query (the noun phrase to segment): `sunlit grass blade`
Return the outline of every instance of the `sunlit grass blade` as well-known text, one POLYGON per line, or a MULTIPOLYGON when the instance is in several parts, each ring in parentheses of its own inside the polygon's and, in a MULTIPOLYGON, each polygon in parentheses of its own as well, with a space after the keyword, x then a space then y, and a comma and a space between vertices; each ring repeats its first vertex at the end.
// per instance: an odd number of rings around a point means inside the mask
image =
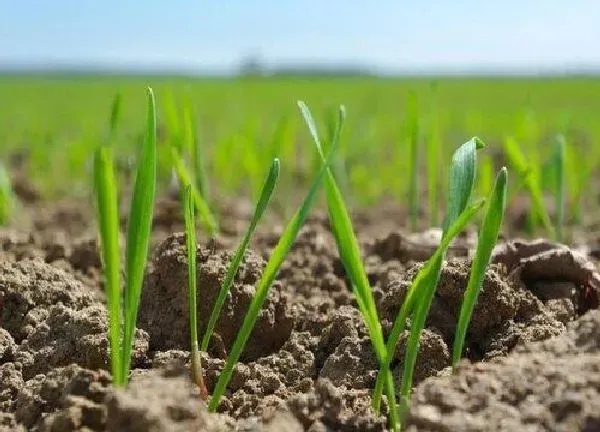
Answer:
POLYGON ((532 201, 532 210, 540 219, 550 238, 554 239, 556 234, 552 222, 545 205, 542 192, 539 186, 538 177, 534 171, 534 167, 530 165, 519 147, 519 145, 515 139, 511 137, 507 137, 503 143, 506 156, 529 193, 532 201))
POLYGON ((555 227, 556 239, 559 243, 563 241, 564 232, 563 228, 564 224, 565 202, 566 189, 565 180, 565 146, 566 148, 565 138, 563 135, 559 135, 556 141, 556 145, 554 157, 554 166, 553 168, 555 180, 554 184, 555 198, 555 227))
POLYGON ((212 213, 210 208, 204 198, 199 192, 194 183, 192 177, 178 151, 174 146, 170 146, 171 156, 173 166, 180 184, 181 185, 192 184, 192 194, 196 208, 200 215, 202 223, 206 232, 210 236, 214 236, 218 231, 218 225, 216 220, 212 213))
POLYGON ((97 216, 100 234, 100 238, 109 320, 109 336, 112 378, 114 386, 121 386, 125 384, 123 375, 121 339, 121 306, 119 240, 119 226, 117 188, 115 177, 112 152, 109 147, 101 146, 96 151, 94 161, 94 184, 97 216))
POLYGON ((286 227, 272 253, 263 272, 248 310, 223 369, 216 384, 209 402, 209 411, 214 412, 218 406, 221 398, 232 375, 233 370, 250 335, 276 274, 288 253, 306 218, 313 203, 322 180, 335 152, 335 144, 330 150, 327 160, 315 177, 303 202, 286 227))
POLYGON ((8 224, 11 219, 12 219, 15 205, 15 200, 10 179, 6 170, 2 164, 0 164, 0 226, 8 224))
POLYGON ((187 98, 183 107, 183 138, 185 145, 190 153, 193 167, 195 184, 198 191, 205 201, 209 202, 209 194, 207 178, 204 162, 204 155, 198 138, 198 134, 195 111, 189 98, 187 98))
MULTIPOLYGON (((394 322, 391 334, 386 345, 387 358, 384 366, 388 367, 393 356, 400 336, 406 324, 406 320, 413 311, 418 312, 421 304, 430 300, 427 295, 433 296, 441 271, 444 256, 452 240, 463 228, 480 207, 474 206, 466 208, 471 196, 476 177, 477 150, 484 147, 484 143, 475 137, 459 147, 453 154, 448 183, 448 200, 442 240, 436 251, 414 280, 394 322)), ((412 383, 412 377, 414 362, 407 365, 406 360, 411 361, 412 356, 415 360, 417 353, 410 350, 418 350, 418 345, 412 345, 408 343, 405 361, 405 375, 408 367, 411 371, 406 379, 410 379, 409 388, 412 383)), ((378 410, 382 389, 382 376, 380 371, 373 394, 373 405, 378 410)), ((414 336, 418 342, 422 328, 412 326, 411 331, 417 332, 414 336)), ((403 402, 406 403, 407 393, 403 402)))
POLYGON ((190 350, 191 376, 193 381, 199 387, 203 400, 207 399, 208 393, 204 383, 202 367, 198 346, 197 305, 197 282, 196 278, 197 270, 197 262, 196 258, 197 244, 195 228, 194 205, 191 185, 187 185, 183 192, 182 208, 184 217, 185 232, 188 266, 188 300, 189 312, 190 334, 190 350))
POLYGON ((476 172, 476 150, 483 148, 485 145, 479 138, 474 137, 456 150, 452 158, 452 162, 449 175, 449 186, 448 195, 446 199, 447 204, 446 215, 444 222, 444 232, 445 232, 466 206, 471 196, 475 182, 476 172))
POLYGON ((153 215, 153 211, 156 186, 157 146, 156 145, 156 110, 153 90, 149 88, 148 93, 146 134, 137 170, 128 222, 126 252, 125 314, 123 348, 123 376, 126 381, 130 367, 132 346, 149 246, 153 215))
POLYGON ((110 136, 109 143, 113 140, 116 132, 121 115, 121 108, 122 98, 120 93, 118 93, 114 96, 111 107, 111 112, 109 124, 109 132, 110 136))
POLYGON ((419 162, 420 158, 419 139, 419 118, 417 95, 411 92, 408 97, 407 106, 407 121, 409 149, 410 154, 409 159, 410 163, 409 168, 409 175, 410 181, 408 201, 409 205, 409 214, 412 230, 416 230, 418 221, 420 204, 419 201, 420 196, 419 183, 419 162))
POLYGON ((206 351, 223 305, 232 285, 240 264, 248 247, 249 243, 264 212, 267 207, 279 178, 280 164, 278 159, 274 159, 263 187, 253 215, 247 230, 230 263, 224 280, 221 285, 218 297, 213 307, 202 341, 201 350, 206 351))
MULTIPOLYGON (((406 320, 413 311, 415 304, 423 293, 433 284, 437 285, 443 259, 454 238, 464 229, 466 225, 472 218, 483 206, 485 201, 480 200, 464 210, 462 214, 458 217, 443 238, 438 247, 432 256, 417 274, 411 285, 403 302, 400 310, 395 320, 386 345, 386 350, 388 356, 386 362, 390 363, 396 350, 400 337, 406 326, 406 320)), ((383 387, 383 377, 380 371, 377 377, 375 388, 373 394, 374 403, 379 404, 379 401, 383 387)))
MULTIPOLYGON (((385 379, 385 388, 389 406, 391 427, 396 431, 399 426, 392 375, 386 365, 386 351, 382 328, 380 324, 372 291, 361 259, 360 250, 345 203, 331 171, 328 167, 325 178, 325 187, 329 214, 340 257, 347 273, 352 283, 352 288, 360 311, 366 324, 374 351, 380 365, 384 369, 382 373, 385 379)), ((322 166, 326 168, 326 162, 314 120, 307 106, 302 102, 297 102, 322 161, 322 166)), ((338 144, 345 113, 344 108, 340 107, 338 123, 332 142, 332 147, 338 144)))
MULTIPOLYGON (((411 323, 411 328, 407 343, 402 378, 400 386, 401 406, 400 410, 402 418, 405 412, 409 402, 410 392, 412 388, 414 371, 419 348, 420 337, 438 284, 441 273, 441 268, 443 264, 444 254, 440 253, 435 256, 430 260, 429 271, 425 276, 424 287, 423 292, 419 293, 414 305, 414 311, 411 323)), ((467 208, 461 215, 460 215, 448 230, 445 236, 450 238, 455 237, 483 206, 486 201, 482 200, 467 208)))
POLYGON ((439 195, 439 165, 441 141, 438 121, 434 112, 430 121, 429 128, 429 132, 427 142, 427 156, 428 206, 431 226, 438 226, 440 196, 439 195))
POLYGON ((497 176, 480 232, 475 255, 472 264, 468 283, 463 298, 453 346, 453 368, 457 365, 461 357, 468 326, 480 291, 485 277, 486 269, 489 263, 492 251, 496 243, 502 223, 506 207, 507 187, 507 173, 506 168, 502 168, 497 176))

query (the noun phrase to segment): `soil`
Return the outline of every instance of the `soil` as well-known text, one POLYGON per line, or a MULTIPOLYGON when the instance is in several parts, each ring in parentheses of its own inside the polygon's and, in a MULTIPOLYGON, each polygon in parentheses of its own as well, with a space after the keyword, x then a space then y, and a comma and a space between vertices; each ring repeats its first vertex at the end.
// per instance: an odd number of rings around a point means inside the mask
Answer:
MULTIPOLYGON (((90 208, 78 202, 47 203, 31 192, 19 223, 0 231, 0 430, 71 431, 386 431, 385 414, 377 415, 369 408, 378 365, 339 258, 326 216, 316 210, 301 231, 272 288, 217 413, 211 415, 189 377, 189 344, 186 253, 178 204, 167 196, 158 201, 152 252, 141 301, 130 383, 126 389, 114 389, 111 384, 101 266, 90 208)), ((416 431, 600 430, 600 278, 591 246, 577 249, 544 241, 509 240, 501 242, 494 251, 467 336, 464 359, 454 374, 449 368, 455 326, 476 240, 472 230, 452 244, 421 340, 412 401, 406 419, 407 430, 416 431)), ((385 333, 389 330, 414 276, 440 240, 439 230, 405 234, 386 208, 384 222, 376 211, 358 215, 356 224, 365 264, 385 333)), ((201 353, 207 387, 212 391, 266 262, 283 226, 275 217, 260 226, 226 300, 207 353, 201 353)), ((246 203, 231 202, 223 210, 223 237, 208 240, 200 234, 197 261, 199 335, 203 334, 213 304, 249 212, 246 203)), ((391 366, 399 381, 408 330, 402 336, 391 366)))

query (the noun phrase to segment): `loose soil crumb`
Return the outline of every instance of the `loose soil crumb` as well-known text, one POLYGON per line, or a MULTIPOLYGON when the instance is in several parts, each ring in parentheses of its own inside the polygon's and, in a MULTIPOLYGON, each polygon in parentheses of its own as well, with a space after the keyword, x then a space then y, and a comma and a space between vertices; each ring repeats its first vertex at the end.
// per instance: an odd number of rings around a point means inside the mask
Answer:
POLYGON ((578 321, 569 326, 569 331, 548 341, 528 344, 507 357, 492 362, 472 364, 463 363, 455 374, 450 377, 431 378, 422 383, 414 392, 408 417, 409 431, 504 431, 508 430, 531 431, 543 430, 562 431, 600 431, 600 311, 592 311, 578 321))

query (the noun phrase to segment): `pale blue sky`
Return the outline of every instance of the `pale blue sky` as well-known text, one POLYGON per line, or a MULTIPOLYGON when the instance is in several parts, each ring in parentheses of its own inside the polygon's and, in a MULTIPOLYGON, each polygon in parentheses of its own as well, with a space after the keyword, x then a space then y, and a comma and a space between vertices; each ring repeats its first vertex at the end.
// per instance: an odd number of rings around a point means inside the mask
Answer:
POLYGON ((233 71, 246 54, 257 54, 268 64, 295 63, 357 63, 388 72, 407 70, 460 71, 471 69, 501 70, 563 70, 581 67, 600 70, 600 0, 461 0, 413 1, 267 0, 194 1, 190 0, 0 0, 0 67, 10 65, 58 65, 99 66, 111 68, 159 68, 193 70, 233 71))

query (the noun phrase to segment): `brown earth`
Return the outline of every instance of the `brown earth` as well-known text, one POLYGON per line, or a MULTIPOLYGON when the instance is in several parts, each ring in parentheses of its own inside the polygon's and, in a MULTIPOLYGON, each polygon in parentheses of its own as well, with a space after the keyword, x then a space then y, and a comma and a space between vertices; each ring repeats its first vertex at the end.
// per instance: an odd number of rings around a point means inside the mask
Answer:
MULTIPOLYGON (((387 431, 386 418, 372 413, 370 396, 377 370, 376 359, 338 256, 326 216, 315 212, 303 229, 279 273, 216 415, 210 414, 188 376, 189 344, 186 256, 177 204, 168 198, 160 199, 156 212, 153 253, 143 291, 135 343, 131 383, 127 389, 115 390, 110 384, 106 313, 97 244, 89 208, 73 201, 49 205, 32 198, 26 208, 27 216, 12 228, 0 230, 0 430, 79 431, 157 431, 220 430, 259 431, 387 431)), ((509 241, 497 246, 468 332, 463 363, 453 375, 449 369, 454 330, 476 238, 472 232, 457 240, 449 253, 421 342, 413 399, 407 418, 408 431, 600 430, 600 276, 590 255, 543 241, 509 241)), ((390 216, 382 222, 376 212, 357 215, 357 230, 384 330, 388 332, 413 277, 439 241, 440 231, 404 234, 390 216)), ((277 218, 261 225, 224 305, 208 353, 202 353, 206 385, 212 390, 253 294, 256 283, 282 228, 277 218)), ((197 257, 199 335, 203 333, 213 303, 248 214, 247 206, 234 203, 222 210, 225 235, 209 241, 201 236, 197 257)), ((401 374, 407 332, 402 337, 392 364, 396 380, 401 374)))

